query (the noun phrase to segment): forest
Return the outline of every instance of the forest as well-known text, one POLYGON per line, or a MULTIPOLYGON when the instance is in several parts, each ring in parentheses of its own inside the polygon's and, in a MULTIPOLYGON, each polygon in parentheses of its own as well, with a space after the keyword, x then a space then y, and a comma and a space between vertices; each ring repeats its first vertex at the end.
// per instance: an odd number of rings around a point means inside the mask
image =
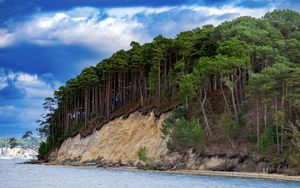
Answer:
POLYGON ((54 93, 54 97, 45 98, 44 108, 48 112, 38 121, 39 125, 38 131, 47 140, 41 144, 39 151, 39 159, 46 159, 48 154, 60 145, 67 138, 79 133, 83 136, 87 136, 95 129, 100 129, 103 124, 113 118, 139 110, 145 109, 160 112, 172 111, 171 115, 166 119, 162 131, 167 140, 168 150, 173 151, 183 151, 190 147, 200 151, 209 142, 224 137, 233 149, 242 143, 261 155, 275 156, 283 159, 296 166, 300 166, 300 31, 300 13, 289 10, 275 10, 265 14, 262 18, 240 17, 231 21, 227 21, 217 26, 207 25, 188 31, 183 31, 173 38, 166 38, 161 35, 156 36, 152 42, 143 44, 133 41, 129 50, 119 50, 110 57, 103 60, 94 66, 86 68, 77 76, 71 79, 54 93))

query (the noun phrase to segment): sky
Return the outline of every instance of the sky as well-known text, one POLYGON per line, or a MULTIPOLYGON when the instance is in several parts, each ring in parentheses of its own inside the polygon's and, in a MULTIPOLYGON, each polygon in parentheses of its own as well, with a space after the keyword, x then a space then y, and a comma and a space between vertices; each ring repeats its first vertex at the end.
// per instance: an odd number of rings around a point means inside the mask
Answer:
POLYGON ((161 34, 166 37, 174 37, 181 31, 192 29, 207 24, 217 25, 225 21, 242 16, 262 17, 265 13, 274 9, 291 9, 300 12, 300 0, 294 0, 196 0, 72 0, 62 0, 58 1, 48 0, 0 0, 0 136, 7 134, 11 137, 19 137, 27 130, 35 131, 37 127, 36 121, 44 112, 42 105, 45 97, 52 96, 55 90, 69 79, 79 74, 84 67, 94 65, 110 55, 117 50, 129 48, 131 41, 136 41, 141 43, 150 42, 155 35, 161 34))

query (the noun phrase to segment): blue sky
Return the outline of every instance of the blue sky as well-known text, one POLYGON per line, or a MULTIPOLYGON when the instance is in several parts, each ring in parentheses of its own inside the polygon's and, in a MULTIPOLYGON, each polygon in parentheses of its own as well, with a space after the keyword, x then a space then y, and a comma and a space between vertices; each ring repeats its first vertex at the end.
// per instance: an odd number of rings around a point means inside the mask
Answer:
POLYGON ((0 137, 6 133, 11 136, 19 136, 26 130, 36 131, 37 126, 35 122, 43 112, 42 103, 45 96, 52 96, 54 90, 81 71, 84 67, 97 64, 102 58, 110 56, 113 52, 119 49, 128 49, 131 41, 137 41, 141 43, 148 42, 156 35, 161 34, 167 37, 174 37, 178 32, 209 24, 217 25, 224 21, 233 19, 239 16, 245 16, 262 17, 266 12, 276 9, 290 8, 296 11, 300 10, 300 1, 266 0, 236 0, 232 1, 226 0, 221 1, 213 0, 133 0, 62 0, 57 3, 50 0, 0 0, 0 137))

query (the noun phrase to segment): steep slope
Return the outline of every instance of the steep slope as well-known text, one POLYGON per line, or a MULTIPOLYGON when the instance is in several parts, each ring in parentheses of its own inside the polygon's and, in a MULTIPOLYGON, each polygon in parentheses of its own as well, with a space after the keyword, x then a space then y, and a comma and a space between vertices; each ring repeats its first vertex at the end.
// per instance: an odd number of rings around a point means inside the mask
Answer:
POLYGON ((143 115, 139 112, 135 112, 125 119, 121 117, 107 123, 100 130, 94 131, 94 133, 88 137, 82 138, 79 134, 72 138, 65 140, 60 148, 52 159, 56 163, 63 163, 67 160, 78 160, 81 162, 86 162, 96 160, 100 158, 114 162, 120 161, 124 162, 137 161, 138 157, 138 150, 142 147, 147 147, 148 151, 148 156, 157 159, 159 159, 162 154, 166 153, 166 146, 165 142, 161 136, 161 128, 163 119, 168 115, 164 114, 159 118, 155 117, 154 112, 147 115, 143 115))

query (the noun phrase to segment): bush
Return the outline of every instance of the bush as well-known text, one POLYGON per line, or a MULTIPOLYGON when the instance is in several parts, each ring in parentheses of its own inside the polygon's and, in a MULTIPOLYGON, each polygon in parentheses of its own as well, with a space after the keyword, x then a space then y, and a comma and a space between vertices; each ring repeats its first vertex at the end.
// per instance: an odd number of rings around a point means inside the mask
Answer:
POLYGON ((270 151, 271 146, 275 144, 276 140, 276 135, 275 128, 273 127, 269 127, 261 134, 260 139, 260 150, 262 153, 266 153, 270 151))
POLYGON ((17 139, 15 138, 10 138, 9 140, 9 144, 11 149, 16 147, 18 144, 17 139))
POLYGON ((224 115, 221 119, 219 124, 220 124, 221 127, 224 131, 227 136, 230 140, 231 141, 235 139, 237 135, 237 125, 235 121, 233 116, 231 115, 224 115))
POLYGON ((73 133, 77 133, 79 130, 84 124, 84 122, 82 121, 78 121, 80 122, 74 122, 70 127, 70 132, 73 133))
POLYGON ((291 149, 291 153, 290 158, 292 162, 294 165, 299 167, 300 165, 300 131, 296 130, 295 130, 292 135, 291 146, 290 151, 291 149))
POLYGON ((138 152, 138 159, 145 162, 148 158, 147 155, 148 155, 148 151, 147 147, 141 147, 138 152))
POLYGON ((247 137, 249 142, 252 144, 257 144, 257 135, 255 133, 251 132, 252 133, 249 133, 247 137))
POLYGON ((164 136, 164 138, 167 138, 167 146, 169 150, 174 151, 181 151, 185 149, 186 148, 190 148, 199 149, 204 138, 204 131, 201 124, 195 119, 187 120, 186 117, 186 110, 183 108, 178 108, 174 110, 173 110, 172 114, 165 120, 162 128, 162 132, 164 136))
POLYGON ((243 113, 238 113, 238 120, 241 125, 245 125, 246 123, 246 119, 243 113))
POLYGON ((48 155, 50 152, 50 148, 49 144, 45 142, 41 142, 38 150, 38 157, 37 155, 38 160, 46 160, 48 156, 48 155))

